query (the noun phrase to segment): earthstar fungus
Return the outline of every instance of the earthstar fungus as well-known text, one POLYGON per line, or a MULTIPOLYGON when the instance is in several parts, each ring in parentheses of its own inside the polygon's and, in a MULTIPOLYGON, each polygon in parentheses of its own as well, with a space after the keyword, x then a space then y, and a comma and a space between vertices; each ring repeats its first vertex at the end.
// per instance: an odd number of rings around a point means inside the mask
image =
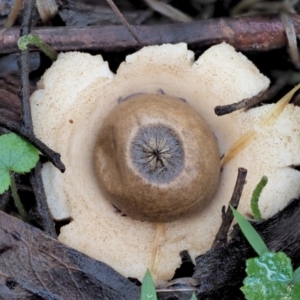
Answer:
MULTIPOLYGON (((269 87, 269 82, 245 56, 237 52, 225 43, 209 48, 195 63, 194 55, 185 44, 146 47, 127 57, 114 76, 100 55, 94 56, 83 53, 72 52, 59 55, 58 59, 43 77, 31 99, 35 133, 61 154, 67 170, 63 175, 49 164, 44 164, 43 177, 49 205, 54 218, 58 220, 72 218, 72 222, 61 228, 59 240, 109 265, 125 276, 141 279, 150 265, 156 282, 159 286, 173 276, 175 270, 180 264, 179 251, 188 250, 192 259, 209 249, 221 222, 221 207, 228 204, 235 182, 238 167, 248 168, 248 180, 241 200, 240 209, 243 214, 250 214, 249 200, 254 187, 263 174, 269 177, 269 182, 261 198, 260 204, 263 217, 268 217, 281 208, 292 198, 299 196, 300 188, 296 183, 300 180, 299 172, 289 166, 299 165, 300 132, 299 108, 288 104, 272 126, 257 127, 258 122, 273 105, 268 105, 243 112, 237 112, 221 117, 214 115, 214 106, 232 103, 253 96, 269 87), (205 122, 212 142, 208 147, 215 158, 206 172, 210 184, 217 187, 214 192, 210 190, 202 203, 195 202, 198 192, 192 197, 184 197, 188 192, 179 185, 191 180, 201 160, 195 151, 198 147, 197 140, 191 151, 185 141, 199 135, 197 122, 205 122), (237 153, 224 165, 220 174, 220 156, 226 153, 236 141, 253 128, 259 132, 247 147, 237 153), (150 202, 145 204, 146 214, 136 201, 148 194, 152 187, 157 190, 152 199, 156 205, 152 214, 148 214, 150 202), (189 117, 173 117, 172 109, 182 115, 185 108, 189 115, 198 115, 201 121, 194 121, 189 117), (165 207, 160 207, 157 197, 169 199, 165 207), (135 201, 129 206, 123 202, 121 194, 135 201), (175 204, 171 214, 166 210, 173 200, 175 204), (178 206, 188 207, 187 212, 177 212, 178 206), (177 165, 171 168, 170 157, 174 157, 177 165), (189 159, 196 161, 194 169, 191 163, 186 171, 189 159), (126 218, 116 211, 116 207, 127 214, 126 218), (159 172, 159 183, 154 175, 159 172), (156 108, 155 102, 159 103, 160 110, 156 108), (218 149, 212 150, 217 141, 218 149), (177 120, 176 127, 170 124, 177 120), (165 174, 166 169, 174 171, 165 174), (130 193, 125 189, 131 186, 130 193)), ((206 144, 208 139, 201 137, 206 144)))
POLYGON ((105 119, 99 132, 95 152, 95 168, 101 186, 115 206, 128 216, 142 221, 163 222, 172 221, 193 212, 201 210, 214 195, 218 186, 220 169, 220 156, 216 140, 208 125, 200 115, 188 105, 179 99, 160 94, 139 94, 131 97, 114 108, 105 119))

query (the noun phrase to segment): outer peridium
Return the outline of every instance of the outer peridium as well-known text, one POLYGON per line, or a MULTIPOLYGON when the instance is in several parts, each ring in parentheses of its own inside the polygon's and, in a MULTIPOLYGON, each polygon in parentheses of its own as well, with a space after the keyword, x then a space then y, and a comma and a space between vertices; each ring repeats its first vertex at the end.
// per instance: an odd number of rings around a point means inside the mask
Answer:
MULTIPOLYGON (((98 131, 107 113, 123 99, 134 93, 162 93, 184 99, 205 118, 217 137, 220 153, 224 153, 241 134, 243 126, 243 114, 238 112, 222 117, 217 117, 214 113, 214 106, 231 103, 254 95, 267 88, 269 80, 258 72, 255 66, 241 54, 235 52, 231 46, 223 44, 210 48, 194 63, 194 52, 188 51, 186 44, 147 47, 126 58, 126 62, 122 63, 115 76, 109 69, 107 64, 101 57, 80 53, 72 53, 60 54, 58 59, 43 77, 40 87, 32 96, 32 110, 36 135, 61 154, 66 167, 66 173, 62 174, 49 164, 44 165, 43 175, 48 201, 54 218, 59 220, 70 217, 74 220, 62 228, 59 240, 99 260, 105 262, 125 276, 138 278, 140 281, 151 261, 156 229, 156 224, 137 221, 120 215, 105 198, 98 185, 93 166, 93 149, 98 131)), ((179 251, 187 249, 193 258, 209 249, 221 221, 221 209, 230 199, 235 182, 238 167, 248 167, 254 170, 249 172, 248 183, 251 192, 261 174, 255 175, 255 156, 245 165, 238 156, 224 167, 218 191, 215 197, 205 210, 189 218, 165 224, 164 230, 159 237, 154 276, 158 285, 171 278, 180 263, 179 251), (251 177, 255 177, 252 184, 251 177)), ((242 213, 249 212, 248 205, 249 193, 243 197, 242 213)))

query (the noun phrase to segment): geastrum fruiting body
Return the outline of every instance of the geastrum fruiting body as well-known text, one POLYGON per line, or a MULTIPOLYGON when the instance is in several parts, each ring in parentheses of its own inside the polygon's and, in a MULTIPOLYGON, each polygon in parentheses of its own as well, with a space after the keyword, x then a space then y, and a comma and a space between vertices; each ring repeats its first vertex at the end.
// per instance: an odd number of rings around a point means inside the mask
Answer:
POLYGON ((95 258, 107 263, 125 276, 141 279, 149 266, 158 285, 170 279, 181 262, 179 252, 187 249, 193 258, 209 249, 221 222, 221 210, 223 205, 227 205, 234 187, 238 167, 248 168, 248 180, 241 200, 240 211, 245 214, 251 214, 249 202, 252 192, 262 175, 268 176, 269 182, 260 199, 260 206, 263 217, 268 217, 284 206, 290 199, 299 195, 299 172, 290 166, 299 165, 300 132, 299 108, 289 104, 271 125, 259 127, 259 120, 275 105, 269 105, 220 117, 214 114, 214 106, 229 104, 255 95, 268 87, 269 82, 245 56, 237 52, 230 46, 224 43, 210 48, 195 62, 193 53, 183 44, 146 47, 127 57, 125 62, 120 65, 116 75, 112 73, 100 55, 95 56, 75 52, 60 54, 58 59, 43 77, 31 99, 35 133, 61 154, 67 170, 63 175, 50 164, 44 164, 43 177, 48 201, 53 217, 57 220, 72 218, 71 223, 61 228, 59 240, 95 258), (220 174, 220 158, 230 150, 232 145, 251 130, 257 133, 248 145, 235 153, 223 166, 220 174))
POLYGON ((174 221, 182 216, 201 210, 214 195, 218 186, 220 169, 220 156, 216 140, 208 125, 198 113, 180 99, 160 94, 139 94, 131 97, 114 108, 106 117, 99 132, 95 152, 95 168, 100 185, 117 208, 130 217, 143 221, 160 222, 174 221))

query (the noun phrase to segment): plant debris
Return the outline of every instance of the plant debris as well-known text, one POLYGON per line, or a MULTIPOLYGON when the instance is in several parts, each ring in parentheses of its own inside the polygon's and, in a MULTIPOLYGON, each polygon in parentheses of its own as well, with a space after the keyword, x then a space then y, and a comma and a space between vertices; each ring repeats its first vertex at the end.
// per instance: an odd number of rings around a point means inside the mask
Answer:
MULTIPOLYGON (((225 18, 204 20, 181 24, 170 24, 147 26, 131 26, 141 42, 142 46, 155 45, 159 45, 165 43, 170 43, 175 44, 181 42, 185 42, 193 49, 197 49, 223 42, 227 42, 236 48, 236 50, 247 51, 268 51, 281 48, 287 45, 285 30, 279 17, 275 16, 253 17, 225 18)), ((94 51, 117 52, 128 50, 136 50, 140 47, 138 43, 130 33, 124 26, 104 26, 100 27, 62 27, 36 28, 32 30, 32 34, 39 35, 42 40, 58 51, 94 51)), ((12 53, 18 51, 16 43, 19 37, 19 28, 9 28, 3 32, 0 53, 12 53)), ((296 34, 299 35, 300 31, 300 16, 292 15, 296 34)))
POLYGON ((108 266, 58 242, 34 227, 4 213, 0 211, 0 294, 3 299, 109 299, 113 300, 118 299, 139 299, 140 289, 135 285, 108 266))
MULTIPOLYGON (((235 299, 244 299, 239 289, 242 285, 242 281, 246 277, 245 268, 245 263, 246 259, 256 256, 255 252, 249 244, 239 229, 236 226, 232 236, 232 240, 225 246, 213 249, 202 255, 196 258, 196 265, 193 277, 198 279, 200 283, 197 296, 203 299, 216 299, 221 297, 221 300, 232 299, 232 295, 236 295, 235 299)), ((300 265, 300 200, 294 199, 281 211, 272 217, 264 221, 256 222, 252 224, 259 234, 263 239, 270 250, 275 251, 283 251, 292 259, 294 270, 300 265)))

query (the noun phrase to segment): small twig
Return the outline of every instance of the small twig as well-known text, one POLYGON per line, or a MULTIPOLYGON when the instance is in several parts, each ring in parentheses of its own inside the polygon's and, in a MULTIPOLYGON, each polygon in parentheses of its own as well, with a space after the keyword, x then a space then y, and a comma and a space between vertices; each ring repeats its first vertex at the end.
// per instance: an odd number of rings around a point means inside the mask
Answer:
POLYGON ((296 68, 300 69, 300 64, 298 48, 297 41, 297 37, 294 24, 291 16, 286 13, 281 13, 280 16, 282 23, 284 27, 287 39, 288 45, 288 50, 291 60, 296 68))
MULTIPOLYGON (((226 212, 225 214, 225 210, 223 207, 222 216, 222 223, 216 236, 214 240, 211 249, 217 248, 223 246, 227 244, 227 234, 233 220, 233 214, 229 206, 228 207, 226 212)), ((236 209, 238 206, 240 199, 245 183, 247 174, 247 170, 243 168, 239 168, 238 170, 238 174, 236 182, 234 189, 233 194, 229 203, 230 204, 236 209)))
POLYGON ((34 193, 39 201, 37 201, 37 210, 39 214, 41 225, 44 231, 50 236, 56 239, 57 235, 55 230, 55 226, 53 221, 48 207, 44 190, 44 188, 41 175, 41 169, 42 165, 39 161, 35 168, 32 172, 30 178, 30 182, 33 188, 34 193))
MULTIPOLYGON (((21 80, 21 85, 20 96, 22 104, 22 121, 25 127, 26 127, 33 131, 32 119, 29 98, 30 98, 29 79, 29 51, 30 50, 26 49, 21 52, 19 61, 19 65, 21 80)), ((31 23, 31 17, 35 2, 34 0, 23 0, 23 20, 21 29, 20 36, 24 36, 30 34, 31 28, 30 29, 31 23)))
MULTIPOLYGON (((187 43, 191 50, 214 45, 222 42, 226 42, 230 44, 240 51, 268 51, 281 48, 287 46, 287 41, 285 31, 282 22, 278 16, 275 15, 271 16, 265 16, 230 18, 224 18, 204 20, 187 23, 164 24, 152 26, 130 26, 137 35, 143 46, 156 45, 160 45, 164 43, 169 43, 174 44, 182 42, 187 43)), ((136 40, 124 26, 116 25, 117 26, 87 27, 65 27, 33 28, 32 33, 38 35, 44 41, 57 51, 92 51, 117 52, 122 51, 135 50, 140 47, 136 40)), ((18 37, 18 28, 9 28, 4 31, 0 40, 0 53, 10 53, 18 51, 17 43, 18 37)), ((296 36, 300 37, 300 16, 294 15, 291 17, 295 27, 296 36)))
POLYGON ((14 122, 5 118, 1 116, 0 117, 0 126, 1 126, 13 132, 18 134, 27 140, 32 144, 44 155, 48 158, 48 160, 52 162, 54 166, 60 170, 61 172, 65 172, 65 167, 61 160, 60 159, 60 154, 55 152, 37 138, 35 136, 31 130, 26 127, 23 126, 16 122, 14 122))
POLYGON ((123 15, 113 1, 114 0, 106 0, 109 5, 114 12, 120 19, 123 24, 131 34, 138 43, 141 47, 142 45, 142 43, 132 27, 127 21, 124 17, 123 15))
MULTIPOLYGON (((211 19, 185 23, 167 24, 147 26, 131 26, 138 36, 143 46, 181 43, 187 43, 190 49, 198 49, 202 47, 214 45, 223 42, 228 43, 240 51, 268 51, 281 48, 287 46, 287 40, 283 25, 279 17, 275 15, 271 16, 266 16, 211 19)), ((84 50, 93 51, 117 52, 122 51, 135 50, 140 47, 136 40, 124 26, 116 25, 118 26, 84 27, 72 27, 36 28, 32 30, 32 33, 37 35, 50 46, 57 51, 82 51, 84 50)), ((7 28, 1 34, 1 42, 0 53, 9 53, 18 51, 17 42, 19 38, 17 28, 7 28)), ((294 14, 292 17, 297 36, 300 36, 300 16, 294 14)))
POLYGON ((274 85, 265 91, 260 93, 257 95, 251 98, 244 99, 238 102, 227 105, 221 106, 216 106, 214 110, 215 110, 216 115, 220 116, 228 114, 237 110, 248 108, 249 108, 260 103, 264 101, 266 101, 272 98, 285 86, 289 79, 291 75, 288 71, 285 75, 278 78, 274 85))
MULTIPOLYGON (((22 125, 10 122, 11 128, 15 133, 17 129, 19 134, 27 139, 43 153, 47 153, 52 162, 60 169, 64 171, 65 167, 60 160, 60 155, 50 149, 34 136, 30 104, 29 67, 28 59, 29 55, 29 50, 27 49, 21 51, 19 63, 21 86, 20 96, 22 104, 22 125)), ((40 214, 39 216, 43 225, 45 232, 54 237, 56 237, 53 223, 46 199, 40 169, 40 165, 37 165, 34 170, 31 177, 31 181, 36 199, 37 207, 40 214)), ((21 30, 21 37, 30 34, 31 28, 31 18, 33 9, 35 4, 35 0, 23 0, 23 20, 21 30)))
POLYGON ((20 10, 22 6, 22 0, 15 0, 14 4, 13 5, 10 13, 5 24, 6 29, 7 28, 13 26, 16 20, 20 10))

